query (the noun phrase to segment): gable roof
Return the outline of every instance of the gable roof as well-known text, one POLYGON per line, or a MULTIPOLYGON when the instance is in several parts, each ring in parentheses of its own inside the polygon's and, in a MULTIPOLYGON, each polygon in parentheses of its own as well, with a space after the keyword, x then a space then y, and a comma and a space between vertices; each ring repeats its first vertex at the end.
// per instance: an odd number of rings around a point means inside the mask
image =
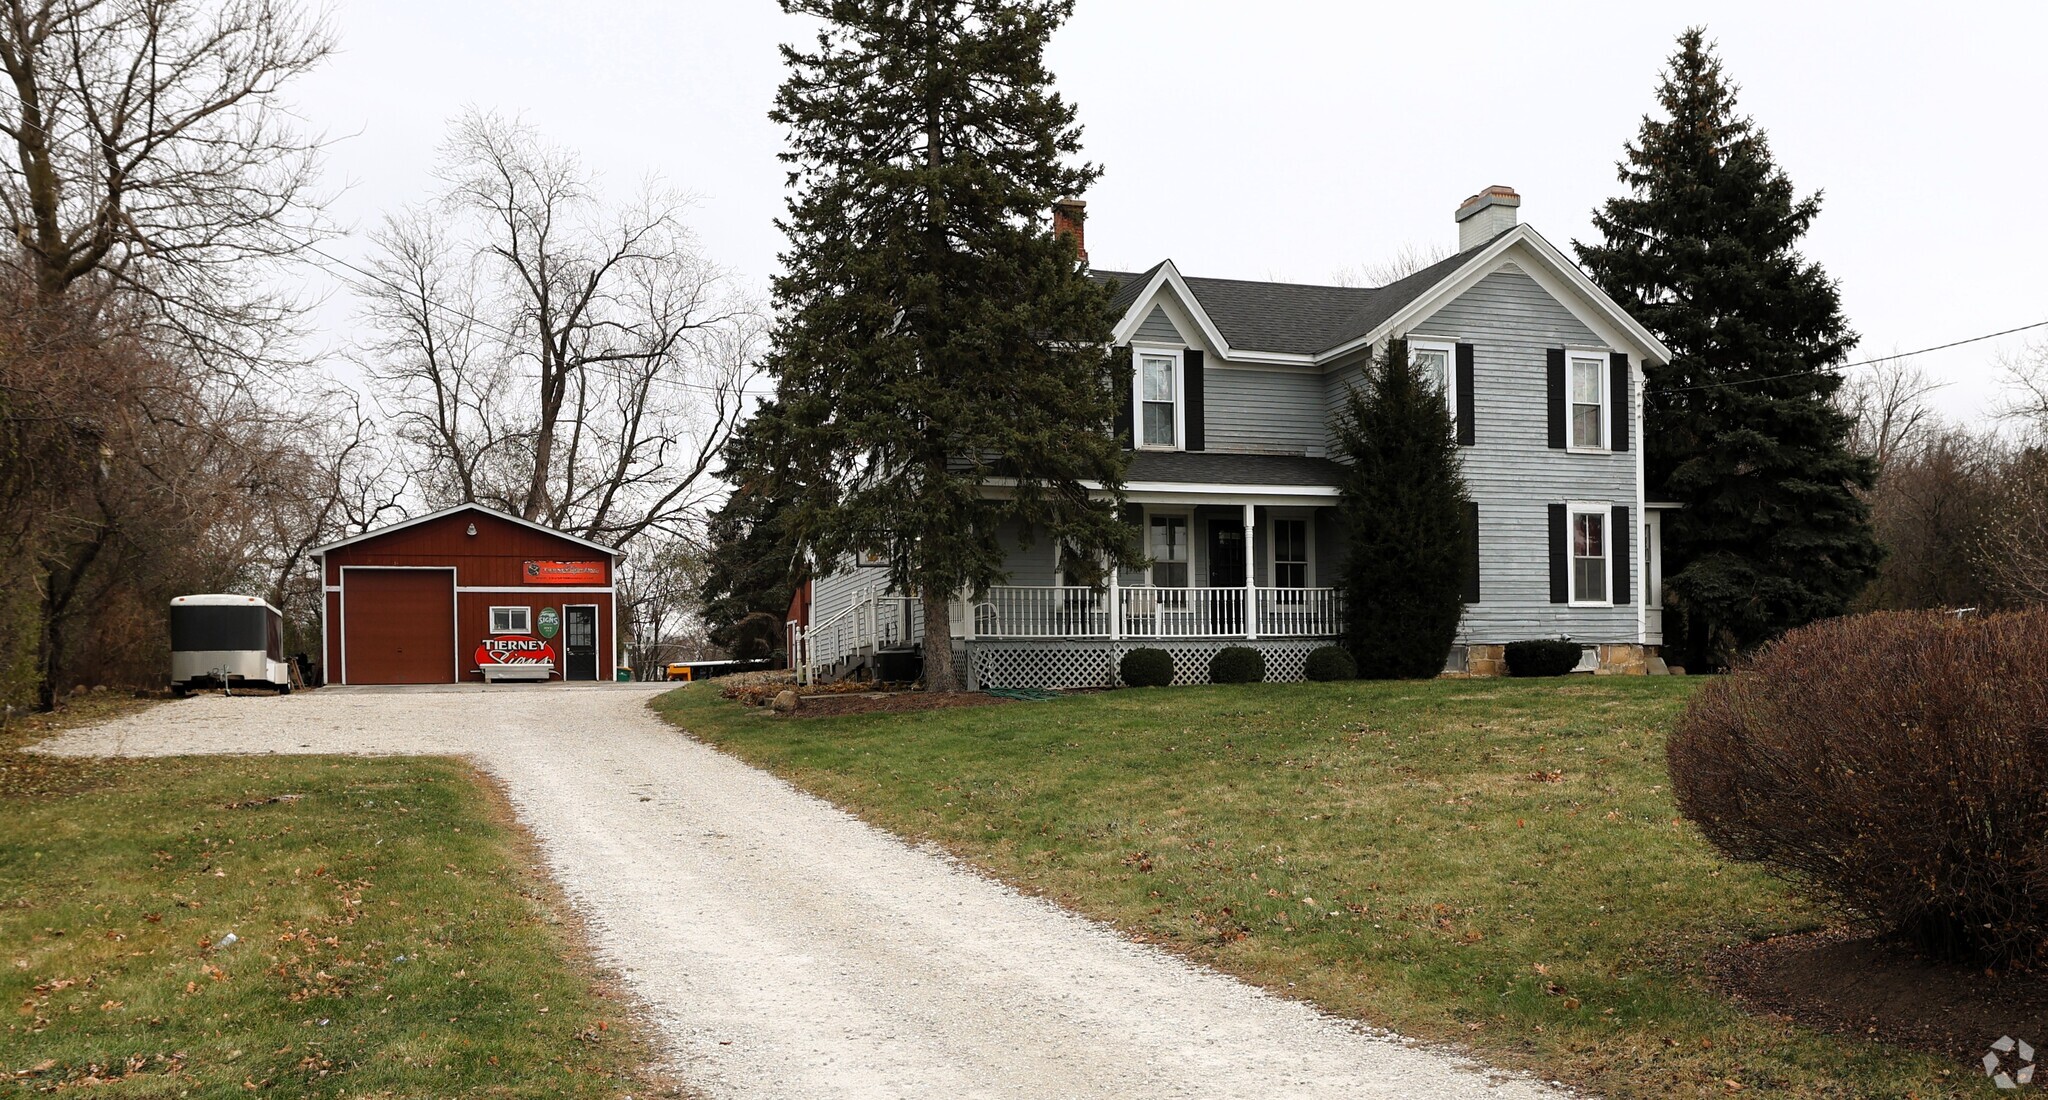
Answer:
POLYGON ((1351 350, 1362 342, 1376 342, 1389 322, 1515 244, 1524 244, 1545 267, 1551 268, 1602 314, 1654 356, 1669 359, 1668 349, 1602 292, 1589 279, 1526 224, 1510 227, 1490 239, 1379 288, 1347 287, 1181 276, 1169 259, 1140 274, 1095 270, 1090 277, 1115 286, 1111 302, 1121 319, 1120 331, 1137 323, 1136 311, 1160 284, 1186 289, 1183 300, 1206 335, 1221 338, 1225 353, 1282 356, 1301 362, 1320 362, 1351 350))
POLYGON ((625 551, 586 539, 476 503, 466 503, 444 508, 425 515, 397 522, 314 548, 310 553, 314 556, 324 555, 328 551, 356 544, 461 512, 476 512, 540 532, 617 558, 625 551))

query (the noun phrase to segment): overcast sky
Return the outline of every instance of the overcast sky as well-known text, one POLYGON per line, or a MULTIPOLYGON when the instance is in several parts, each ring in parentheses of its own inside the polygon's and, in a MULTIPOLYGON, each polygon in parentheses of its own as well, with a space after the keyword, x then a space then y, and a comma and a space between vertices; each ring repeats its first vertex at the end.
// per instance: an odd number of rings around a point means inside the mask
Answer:
MULTIPOLYGON (((2048 319, 2048 216, 2048 143, 2042 140, 2038 43, 2048 36, 2048 4, 1860 5, 1849 18, 1833 3, 1368 4, 1298 0, 1084 0, 1050 52, 1061 89, 1080 106, 1087 155, 1107 172, 1089 196, 1088 247, 1096 267, 1136 270, 1170 256, 1187 275, 1321 282, 1404 246, 1454 243, 1453 207, 1486 184, 1510 184, 1523 195, 1522 217, 1562 249, 1590 234, 1589 211, 1617 190, 1613 164, 1653 103, 1656 77, 1684 25, 1703 22, 1798 189, 1826 194, 1806 250, 1838 280, 1865 359, 2048 319)), ((337 139, 327 163, 342 224, 367 230, 384 211, 425 198, 446 121, 469 104, 517 115, 577 151, 622 198, 650 174, 696 196, 692 222, 710 256, 764 289, 782 242, 771 221, 782 209, 781 133, 765 118, 782 72, 776 46, 802 32, 771 0, 493 0, 339 0, 333 9, 342 49, 297 95, 307 121, 337 139)), ((1922 366, 1948 384, 1938 404, 1956 417, 1985 416, 1996 401, 1996 358, 2022 350, 2024 336, 1923 356, 1922 366)), ((349 303, 338 293, 317 314, 323 344, 337 347, 352 338, 349 303)), ((360 256, 358 239, 328 246, 337 256, 360 256)))

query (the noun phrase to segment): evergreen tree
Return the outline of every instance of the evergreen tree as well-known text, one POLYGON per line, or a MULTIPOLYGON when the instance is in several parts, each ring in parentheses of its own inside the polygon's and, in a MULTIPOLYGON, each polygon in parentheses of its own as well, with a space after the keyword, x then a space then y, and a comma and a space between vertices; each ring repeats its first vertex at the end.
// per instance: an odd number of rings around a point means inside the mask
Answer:
MULTIPOLYGON (((1086 553, 1104 550, 1120 561, 1135 552, 1114 500, 1090 499, 1084 481, 1121 489, 1124 454, 1106 430, 1116 411, 1108 293, 1088 280, 1071 239, 1051 233, 1047 216, 1054 200, 1083 192, 1100 170, 1077 162, 1080 132, 1074 107, 1055 92, 1042 55, 1048 38, 1071 14, 1072 0, 782 0, 783 10, 825 21, 812 51, 783 48, 789 72, 770 118, 788 128, 791 200, 781 226, 791 242, 773 288, 780 318, 768 366, 777 378, 787 429, 781 456, 797 484, 792 526, 824 570, 852 552, 882 553, 897 588, 921 596, 925 638, 942 643, 951 639, 950 600, 1004 579, 998 525, 1012 519, 1086 553)), ((926 687, 954 691, 960 684, 949 643, 925 646, 926 687)))
POLYGON ((781 628, 796 589, 803 579, 802 556, 791 528, 789 491, 774 461, 775 435, 783 421, 778 403, 766 402, 729 437, 722 452, 726 464, 719 477, 732 487, 729 496, 707 523, 707 568, 700 592, 710 640, 742 660, 763 657, 782 644, 781 628), (765 638, 760 623, 769 622, 765 638))
POLYGON ((1647 117, 1618 170, 1629 194, 1609 200, 1593 217, 1602 243, 1574 243, 1583 266, 1602 289, 1665 341, 1673 361, 1647 367, 1645 454, 1650 499, 1682 503, 1665 522, 1666 581, 1685 633, 1678 646, 1691 662, 1717 666, 1793 626, 1843 612, 1873 574, 1881 557, 1860 492, 1873 485, 1875 466, 1846 447, 1851 422, 1830 400, 1842 382, 1837 368, 1857 339, 1842 314, 1837 286, 1797 249, 1819 210, 1820 194, 1799 198, 1754 121, 1737 113, 1736 93, 1700 27, 1683 33, 1657 93, 1664 117, 1647 117))
POLYGON ((1341 581, 1344 597, 1346 641, 1362 678, 1425 678, 1441 673, 1462 616, 1462 575, 1471 541, 1459 455, 1445 397, 1410 363, 1405 340, 1392 340, 1384 356, 1351 391, 1334 427, 1340 455, 1346 462, 1339 516, 1345 542, 1341 581))

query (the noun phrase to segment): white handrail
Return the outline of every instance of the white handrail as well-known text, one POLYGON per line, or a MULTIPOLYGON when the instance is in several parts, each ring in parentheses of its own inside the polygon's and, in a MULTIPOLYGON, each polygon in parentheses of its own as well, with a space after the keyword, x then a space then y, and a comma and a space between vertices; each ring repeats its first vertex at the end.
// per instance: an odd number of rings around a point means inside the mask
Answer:
POLYGON ((973 607, 975 637, 1016 639, 1167 638, 1332 637, 1341 633, 1341 597, 1335 588, 1271 588, 1213 587, 1121 587, 1113 593, 1075 586, 994 586, 973 607), (1256 615, 1247 615, 1248 602, 1256 615))
POLYGON ((814 683, 818 668, 868 649, 876 649, 908 641, 896 617, 883 618, 881 611, 882 603, 907 603, 911 597, 887 594, 879 584, 855 590, 849 603, 826 618, 796 632, 791 666, 798 669, 801 683, 814 683), (794 655, 800 651, 800 662, 794 655))

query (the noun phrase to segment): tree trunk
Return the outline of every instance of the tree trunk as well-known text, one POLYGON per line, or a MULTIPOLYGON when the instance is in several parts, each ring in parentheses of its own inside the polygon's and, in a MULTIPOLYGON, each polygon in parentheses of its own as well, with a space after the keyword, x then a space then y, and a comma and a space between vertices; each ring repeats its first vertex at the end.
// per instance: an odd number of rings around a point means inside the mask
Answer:
POLYGON ((951 616, 951 592, 943 592, 925 585, 922 600, 924 621, 923 668, 926 690, 932 692, 951 692, 964 690, 964 686, 954 662, 951 616))

